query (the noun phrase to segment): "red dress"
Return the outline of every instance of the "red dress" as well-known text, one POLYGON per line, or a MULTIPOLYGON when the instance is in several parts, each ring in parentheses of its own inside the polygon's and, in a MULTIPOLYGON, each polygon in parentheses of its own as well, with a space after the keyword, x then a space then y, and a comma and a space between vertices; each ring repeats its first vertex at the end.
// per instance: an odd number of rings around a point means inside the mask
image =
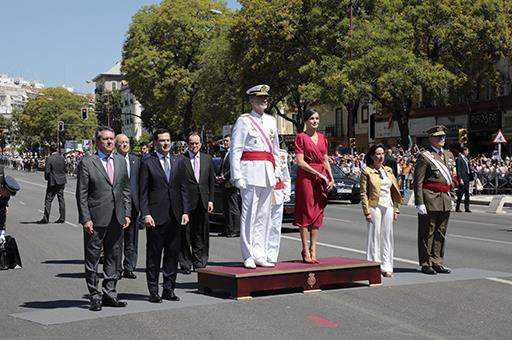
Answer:
MULTIPOLYGON (((299 167, 295 184, 295 205, 294 220, 293 224, 299 227, 311 227, 309 226, 321 227, 323 221, 324 209, 327 203, 327 186, 321 178, 315 175, 305 171, 299 167)), ((306 163, 329 179, 329 175, 324 165, 325 156, 327 155, 327 138, 322 134, 318 133, 318 142, 316 145, 313 141, 304 131, 295 136, 295 154, 303 154, 306 163)))

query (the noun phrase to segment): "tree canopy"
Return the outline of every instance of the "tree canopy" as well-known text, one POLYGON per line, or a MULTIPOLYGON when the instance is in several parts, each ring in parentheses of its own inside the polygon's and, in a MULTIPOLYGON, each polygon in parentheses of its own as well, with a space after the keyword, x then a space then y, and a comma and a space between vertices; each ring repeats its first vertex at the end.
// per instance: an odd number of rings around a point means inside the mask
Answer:
POLYGON ((89 116, 87 120, 81 120, 80 111, 82 107, 88 107, 88 102, 87 98, 71 93, 67 90, 62 88, 46 88, 36 98, 29 100, 22 112, 13 117, 17 130, 18 140, 30 144, 48 145, 57 141, 57 127, 59 121, 63 121, 65 125, 64 131, 59 133, 59 138, 61 142, 65 140, 72 140, 91 139, 97 126, 97 122, 96 115, 89 109, 89 116))
POLYGON ((123 62, 122 67, 132 91, 145 108, 142 116, 145 127, 167 126, 184 134, 192 127, 194 98, 202 86, 211 86, 216 84, 202 84, 198 82, 202 52, 209 41, 216 33, 215 27, 223 22, 222 17, 230 12, 223 2, 207 0, 164 0, 157 6, 146 6, 135 14, 127 34, 123 49, 123 62))

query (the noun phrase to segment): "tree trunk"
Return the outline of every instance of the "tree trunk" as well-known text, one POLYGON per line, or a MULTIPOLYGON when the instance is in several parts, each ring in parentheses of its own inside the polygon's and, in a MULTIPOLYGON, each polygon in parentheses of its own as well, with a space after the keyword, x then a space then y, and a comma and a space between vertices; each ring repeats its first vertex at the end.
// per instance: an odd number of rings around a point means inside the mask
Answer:
POLYGON ((347 145, 349 141, 348 139, 351 138, 355 137, 355 118, 357 114, 359 107, 360 103, 360 99, 356 99, 358 100, 351 101, 345 104, 345 109, 347 110, 347 145))

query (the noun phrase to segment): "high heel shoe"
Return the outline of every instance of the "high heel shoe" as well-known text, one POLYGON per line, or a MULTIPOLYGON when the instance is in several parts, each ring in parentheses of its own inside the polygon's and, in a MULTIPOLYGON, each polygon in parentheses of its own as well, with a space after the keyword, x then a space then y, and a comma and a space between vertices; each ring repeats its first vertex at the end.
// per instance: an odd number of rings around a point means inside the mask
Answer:
POLYGON ((312 264, 316 263, 311 259, 306 259, 306 254, 304 250, 302 250, 301 253, 302 257, 302 261, 305 263, 312 264))
POLYGON ((311 259, 312 263, 317 264, 321 263, 320 262, 320 261, 316 259, 316 255, 314 251, 310 248, 311 259))

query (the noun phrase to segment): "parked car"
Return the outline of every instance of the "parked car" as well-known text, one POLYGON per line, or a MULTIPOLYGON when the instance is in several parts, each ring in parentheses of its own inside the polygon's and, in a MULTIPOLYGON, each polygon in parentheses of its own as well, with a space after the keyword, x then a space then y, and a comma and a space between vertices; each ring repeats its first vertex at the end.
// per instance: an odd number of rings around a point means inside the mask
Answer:
MULTIPOLYGON (((359 179, 354 176, 347 174, 340 169, 337 165, 331 164, 331 169, 334 179, 335 184, 333 188, 328 192, 328 199, 333 200, 350 200, 351 203, 356 204, 360 203, 360 188, 359 179)), ((291 167, 290 173, 292 180, 292 193, 295 194, 295 181, 297 174, 298 169, 298 165, 296 164, 291 167)))
MULTIPOLYGON (((215 184, 214 201, 214 211, 209 215, 209 219, 210 223, 215 224, 225 224, 224 216, 223 211, 223 198, 222 187, 217 183, 215 184)), ((283 222, 292 222, 294 217, 295 204, 294 199, 293 193, 290 202, 286 202, 284 205, 283 222)), ((222 158, 218 157, 213 157, 212 159, 216 176, 220 176, 220 170, 222 162, 222 158)))

